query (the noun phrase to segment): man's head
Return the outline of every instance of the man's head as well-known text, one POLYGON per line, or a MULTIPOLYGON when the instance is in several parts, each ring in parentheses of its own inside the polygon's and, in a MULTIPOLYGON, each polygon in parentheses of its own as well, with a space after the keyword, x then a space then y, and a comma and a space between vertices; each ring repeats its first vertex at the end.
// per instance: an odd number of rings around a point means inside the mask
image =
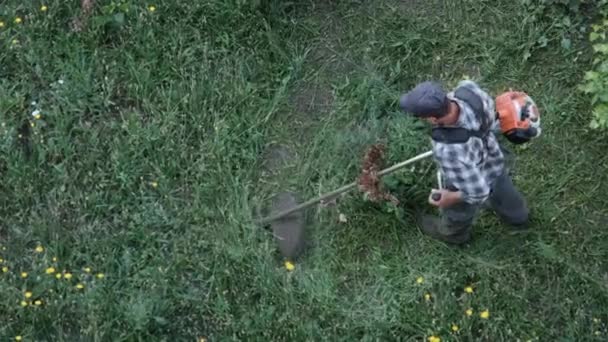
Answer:
POLYGON ((440 84, 432 81, 427 81, 418 85, 409 92, 400 97, 400 105, 401 109, 417 117, 427 121, 435 125, 450 125, 454 123, 458 120, 459 109, 457 104, 449 100, 445 92, 440 84))

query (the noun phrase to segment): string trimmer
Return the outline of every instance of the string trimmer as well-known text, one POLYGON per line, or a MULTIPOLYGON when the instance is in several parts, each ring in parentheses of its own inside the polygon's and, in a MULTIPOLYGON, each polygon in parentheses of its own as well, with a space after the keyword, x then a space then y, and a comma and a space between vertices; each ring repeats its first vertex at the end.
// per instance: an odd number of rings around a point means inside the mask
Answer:
POLYGON ((286 192, 279 193, 275 198, 271 206, 271 214, 264 218, 259 219, 255 222, 262 225, 270 224, 282 255, 292 261, 303 249, 305 237, 305 223, 301 211, 310 207, 320 202, 332 199, 357 187, 366 194, 369 199, 374 201, 385 200, 398 203, 397 199, 382 190, 380 178, 421 160, 432 156, 432 151, 426 152, 385 169, 380 169, 385 149, 380 145, 374 145, 367 152, 364 159, 362 172, 358 180, 300 204, 296 204, 298 201, 294 193, 286 192))

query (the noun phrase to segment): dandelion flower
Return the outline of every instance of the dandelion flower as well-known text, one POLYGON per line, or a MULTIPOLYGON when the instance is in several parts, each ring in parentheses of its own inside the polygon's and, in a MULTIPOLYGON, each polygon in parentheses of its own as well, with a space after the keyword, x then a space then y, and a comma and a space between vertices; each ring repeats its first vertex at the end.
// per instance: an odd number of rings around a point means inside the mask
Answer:
POLYGON ((201 338, 200 337, 199 342, 207 342, 206 338, 201 338))
POLYGON ((601 332, 599 331, 595 331, 595 335, 598 336, 602 335, 601 334, 601 332))
POLYGON ((465 311, 465 312, 467 316, 472 316, 474 312, 473 309, 470 308, 465 311))
POLYGON ((84 270, 86 273, 91 273, 91 268, 89 267, 85 267, 84 270))
POLYGON ((469 286, 465 287, 465 292, 470 294, 474 292, 473 287, 469 286))
POLYGON ((598 318, 593 318, 593 322, 597 324, 600 323, 600 319, 598 318))
POLYGON ((154 188, 157 188, 158 186, 158 182, 154 181, 149 184, 154 188))
POLYGON ((29 304, 25 301, 21 301, 20 304, 22 307, 25 307, 29 304))
POLYGON ((21 275, 22 278, 27 278, 28 277, 28 273, 26 272, 22 272, 21 275))
POLYGON ((439 337, 432 335, 434 336, 430 336, 428 339, 428 342, 441 342, 441 339, 439 337))
POLYGON ((17 336, 15 336, 15 341, 21 341, 22 339, 23 338, 19 335, 17 336))
POLYGON ((15 45, 19 44, 19 40, 15 39, 13 39, 11 43, 14 45, 15 45))
POLYGON ((102 273, 98 273, 97 276, 98 279, 102 279, 106 276, 102 273))
POLYGON ((9 270, 9 268, 5 266, 2 268, 2 272, 5 273, 7 273, 9 270))
POLYGON ((33 303, 37 306, 43 305, 42 304, 42 300, 37 300, 33 303))
POLYGON ((56 271, 54 267, 50 267, 46 269, 46 273, 48 274, 52 274, 56 272, 54 271, 56 271))
POLYGON ((451 329, 454 332, 458 332, 459 330, 459 326, 455 324, 452 324, 451 329))
POLYGON ((55 279, 61 279, 62 276, 61 273, 56 273, 55 277, 57 278, 55 279))
POLYGON ((26 297, 24 298, 28 298, 28 299, 32 297, 33 293, 32 295, 32 292, 28 291, 26 291, 24 296, 26 297))
MULTIPOLYGON (((35 249, 35 250, 37 253, 41 253, 45 250, 44 249, 41 245, 38 245, 35 249)), ((36 113, 35 111, 33 114, 35 115, 34 113, 36 113)), ((39 112, 38 113, 39 115, 39 112)))
POLYGON ((289 271, 293 271, 295 269, 295 265, 291 262, 289 261, 285 261, 285 268, 289 271))
POLYGON ((3 263, 4 261, 1 257, 0 259, 0 263, 3 263))
POLYGON ((85 285, 84 287, 84 284, 80 283, 76 285, 76 288, 79 289, 84 289, 85 285))
POLYGON ((42 12, 46 12, 48 9, 49 8, 45 5, 42 5, 40 9, 42 12))
POLYGON ((2 21, 0 21, 0 28, 4 28, 5 27, 5 23, 2 21))
POLYGON ((150 12, 154 12, 156 9, 157 8, 153 5, 150 5, 148 8, 148 9, 150 12))
POLYGON ((35 127, 35 123, 33 122, 30 123, 31 127, 35 127))
POLYGON ((22 18, 20 17, 16 17, 14 20, 15 24, 21 24, 22 22, 22 18))
POLYGON ((424 278, 423 277, 419 277, 416 279, 416 283, 418 284, 422 284, 424 282, 424 278))
POLYGON ((72 274, 70 273, 65 273, 64 276, 65 279, 70 280, 72 278, 72 274))
POLYGON ((431 299, 431 294, 429 293, 425 293, 424 298, 426 301, 430 301, 431 299))
POLYGON ((52 260, 53 262, 57 262, 58 260, 58 258, 57 257, 53 257, 52 260))
POLYGON ((489 310, 486 310, 480 313, 480 317, 483 319, 488 319, 490 315, 489 310))

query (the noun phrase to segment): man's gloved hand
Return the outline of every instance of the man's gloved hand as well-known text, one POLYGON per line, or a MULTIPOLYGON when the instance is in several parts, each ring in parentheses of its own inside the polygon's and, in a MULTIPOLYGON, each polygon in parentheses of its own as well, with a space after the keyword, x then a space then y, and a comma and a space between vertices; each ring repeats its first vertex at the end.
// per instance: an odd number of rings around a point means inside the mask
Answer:
POLYGON ((428 198, 429 204, 433 205, 440 208, 446 208, 454 205, 462 201, 462 193, 459 191, 450 191, 446 189, 432 189, 431 193, 428 198))

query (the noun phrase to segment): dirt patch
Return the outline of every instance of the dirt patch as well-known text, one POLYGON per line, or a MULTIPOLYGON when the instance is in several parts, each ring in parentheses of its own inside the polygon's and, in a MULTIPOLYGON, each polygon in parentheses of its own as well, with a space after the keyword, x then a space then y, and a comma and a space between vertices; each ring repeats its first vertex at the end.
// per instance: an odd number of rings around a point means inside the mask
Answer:
POLYGON ((386 5, 394 7, 401 12, 405 14, 431 14, 437 10, 440 3, 436 1, 432 0, 394 0, 392 1, 388 1, 386 5))
MULTIPOLYGON (((299 256, 304 249, 306 244, 305 237, 305 219, 303 211, 298 211, 280 219, 271 222, 273 233, 282 255, 288 259, 293 260, 299 256)), ((294 193, 286 192, 282 192, 275 196, 272 203, 270 212, 274 213, 278 213, 286 210, 298 205, 298 198, 294 193)))
POLYGON ((268 147, 264 153, 263 158, 263 168, 265 172, 273 174, 277 174, 288 165, 288 164, 294 160, 294 154, 291 149, 284 145, 277 144, 273 144, 268 147))
POLYGON ((290 99, 295 111, 299 114, 305 114, 313 117, 330 111, 333 106, 335 98, 332 90, 328 85, 316 83, 305 83, 296 88, 290 99))

